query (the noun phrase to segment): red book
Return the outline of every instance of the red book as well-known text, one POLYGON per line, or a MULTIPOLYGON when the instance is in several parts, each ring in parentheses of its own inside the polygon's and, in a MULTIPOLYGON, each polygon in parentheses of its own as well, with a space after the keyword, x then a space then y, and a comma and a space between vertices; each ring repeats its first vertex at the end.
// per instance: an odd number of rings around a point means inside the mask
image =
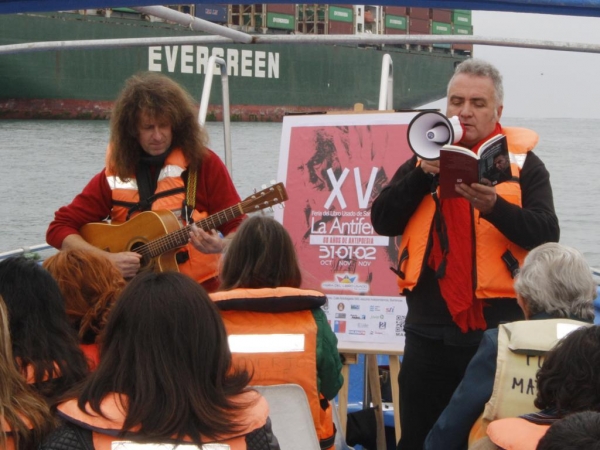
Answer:
POLYGON ((440 198, 462 197, 455 191, 455 185, 462 183, 469 185, 473 183, 480 183, 492 186, 504 181, 510 180, 512 176, 506 136, 502 135, 496 135, 485 142, 480 146, 478 155, 469 149, 455 145, 444 145, 440 151, 440 171, 439 175, 440 193, 440 198))

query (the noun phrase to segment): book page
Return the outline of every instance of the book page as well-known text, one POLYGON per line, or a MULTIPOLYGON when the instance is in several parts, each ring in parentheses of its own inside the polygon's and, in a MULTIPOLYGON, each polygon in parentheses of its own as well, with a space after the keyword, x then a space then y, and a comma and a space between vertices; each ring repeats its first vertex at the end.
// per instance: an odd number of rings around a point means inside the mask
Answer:
POLYGON ((507 141, 505 135, 498 135, 483 145, 480 151, 479 172, 479 179, 485 184, 493 186, 504 181, 510 180, 512 177, 507 141))

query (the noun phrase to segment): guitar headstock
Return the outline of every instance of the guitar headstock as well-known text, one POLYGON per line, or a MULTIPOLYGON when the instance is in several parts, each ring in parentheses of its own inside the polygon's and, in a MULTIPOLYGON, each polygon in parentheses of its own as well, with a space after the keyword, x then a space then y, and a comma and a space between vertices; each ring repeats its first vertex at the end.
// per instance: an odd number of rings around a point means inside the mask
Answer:
POLYGON ((267 208, 282 203, 288 199, 288 197, 284 184, 280 182, 255 193, 249 196, 242 201, 241 206, 244 213, 249 213, 267 208))

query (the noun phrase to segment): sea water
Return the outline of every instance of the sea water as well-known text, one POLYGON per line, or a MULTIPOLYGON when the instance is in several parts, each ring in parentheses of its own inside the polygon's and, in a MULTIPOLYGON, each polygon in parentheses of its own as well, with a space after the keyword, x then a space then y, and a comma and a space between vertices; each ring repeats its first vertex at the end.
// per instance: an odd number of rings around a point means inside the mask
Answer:
MULTIPOLYGON (((109 133, 107 121, 0 121, 0 191, 0 252, 44 243, 46 229, 56 209, 68 203, 104 165, 104 157, 109 133)), ((538 132, 540 139, 536 152, 545 163, 551 175, 555 204, 561 227, 561 243, 572 246, 582 251, 591 266, 600 268, 600 234, 597 229, 600 219, 598 189, 600 181, 596 173, 600 170, 595 139, 600 120, 562 119, 530 119, 504 118, 503 125, 528 127, 538 132)), ((277 179, 282 123, 232 123, 231 134, 233 161, 233 180, 242 198, 277 179)), ((211 146, 224 160, 223 126, 219 123, 207 123, 211 146)))

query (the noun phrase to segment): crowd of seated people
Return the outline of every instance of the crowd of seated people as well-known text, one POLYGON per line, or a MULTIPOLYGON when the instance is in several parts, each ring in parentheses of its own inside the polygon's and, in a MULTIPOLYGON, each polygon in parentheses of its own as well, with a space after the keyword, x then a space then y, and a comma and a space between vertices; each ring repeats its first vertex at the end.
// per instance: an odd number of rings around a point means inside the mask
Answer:
MULTIPOLYGON (((228 246, 221 267, 221 291, 210 295, 192 279, 176 272, 140 273, 127 283, 110 264, 84 251, 61 251, 41 264, 21 256, 0 260, 0 375, 5 382, 0 390, 0 448, 53 450, 110 449, 119 441, 201 445, 209 443, 228 444, 232 449, 275 450, 280 447, 270 424, 268 403, 251 385, 299 383, 306 392, 322 449, 333 448, 335 435, 330 404, 343 384, 337 341, 321 308, 327 299, 322 292, 302 289, 302 273, 290 235, 277 221, 259 214, 245 220, 228 246), (275 360, 293 362, 295 370, 278 373, 275 360), (264 343, 272 347, 266 359, 264 343)), ((487 332, 457 391, 428 437, 425 449, 531 449, 578 448, 573 442, 597 442, 590 417, 575 412, 600 412, 597 369, 600 365, 600 328, 591 326, 596 285, 581 252, 552 242, 531 250, 515 281, 516 296, 527 320, 505 324, 487 332), (503 382, 521 377, 525 395, 516 395, 503 382), (559 443, 574 435, 571 448, 559 443)))

